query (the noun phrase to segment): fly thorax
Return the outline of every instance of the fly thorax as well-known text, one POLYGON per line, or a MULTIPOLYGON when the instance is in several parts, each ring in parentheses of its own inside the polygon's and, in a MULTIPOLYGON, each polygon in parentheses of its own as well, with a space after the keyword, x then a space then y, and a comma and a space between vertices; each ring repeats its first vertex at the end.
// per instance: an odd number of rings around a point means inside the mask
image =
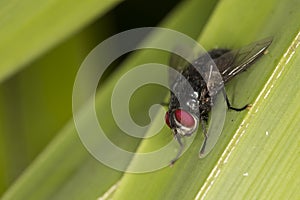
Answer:
POLYGON ((186 105, 187 106, 194 112, 198 112, 197 111, 199 108, 199 99, 198 101, 199 93, 195 91, 188 96, 191 97, 187 100, 186 105))

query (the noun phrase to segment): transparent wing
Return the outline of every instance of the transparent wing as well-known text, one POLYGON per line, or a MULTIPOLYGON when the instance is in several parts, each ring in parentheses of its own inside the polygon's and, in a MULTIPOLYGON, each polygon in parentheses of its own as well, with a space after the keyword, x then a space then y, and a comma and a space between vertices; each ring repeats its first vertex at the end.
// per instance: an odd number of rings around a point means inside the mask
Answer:
POLYGON ((239 49, 230 51, 221 56, 216 59, 214 59, 214 61, 218 68, 222 76, 225 83, 227 82, 236 75, 243 71, 244 71, 259 58, 264 54, 266 50, 272 42, 272 38, 266 38, 248 45, 239 49))
MULTIPOLYGON (((233 50, 226 53, 215 59, 214 61, 218 68, 222 76, 224 82, 228 81, 236 75, 241 72, 245 70, 254 62, 261 56, 265 53, 266 50, 272 42, 272 38, 268 38, 258 41, 237 50, 233 50)), ((211 118, 207 135, 208 136, 205 144, 202 144, 200 151, 200 158, 203 158, 209 154, 216 144, 222 132, 225 117, 223 117, 226 113, 226 101, 223 95, 219 94, 215 100, 211 112, 211 118)), ((219 86, 217 79, 213 76, 214 72, 210 72, 212 78, 208 79, 207 85, 213 85, 212 90, 218 91, 223 88, 219 86)))

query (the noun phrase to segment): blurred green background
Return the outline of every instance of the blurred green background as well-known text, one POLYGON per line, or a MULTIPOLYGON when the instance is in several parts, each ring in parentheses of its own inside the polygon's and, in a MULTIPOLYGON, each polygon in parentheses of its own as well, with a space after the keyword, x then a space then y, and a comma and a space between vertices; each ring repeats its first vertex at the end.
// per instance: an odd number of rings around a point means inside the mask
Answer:
MULTIPOLYGON (((300 78, 300 58, 299 54, 300 34, 300 1, 261 0, 184 0, 179 1, 99 0, 74 1, 70 0, 1 0, 0 6, 0 195, 4 200, 29 199, 96 199, 102 196, 108 199, 112 196, 116 199, 196 199, 205 198, 212 199, 299 199, 300 171, 300 158, 299 153, 300 87, 297 82, 300 78), (229 97, 235 105, 243 105, 250 102, 254 104, 251 110, 239 113, 228 111, 223 132, 212 153, 204 159, 197 159, 199 149, 203 139, 199 131, 193 144, 172 169, 168 167, 151 173, 137 174, 124 173, 112 169, 95 160, 82 145, 77 134, 72 117, 72 92, 74 80, 81 63, 90 51, 103 40, 115 34, 128 29, 149 26, 157 26, 170 28, 181 32, 199 41, 207 49, 218 47, 227 48, 237 48, 266 37, 273 36, 274 40, 267 54, 256 65, 234 79, 225 87, 229 97), (105 196, 112 190, 112 194, 105 196)), ((129 69, 139 64, 157 61, 164 64, 167 60, 151 50, 138 52, 120 59, 110 67, 100 85, 97 95, 97 111, 109 114, 103 121, 111 140, 121 142, 119 145, 134 152, 145 152, 173 139, 170 130, 165 127, 157 137, 142 141, 135 139, 120 137, 123 133, 115 125, 110 115, 110 94, 115 82, 129 69)), ((165 96, 166 90, 146 86, 147 90, 138 91, 130 105, 130 110, 134 120, 141 124, 148 124, 147 106, 160 102, 165 96)))
MULTIPOLYGON (((24 64, 16 71, 1 80, 0 91, 0 119, 0 193, 2 194, 47 145, 58 132, 72 117, 72 90, 73 84, 78 68, 85 57, 95 46, 108 37, 125 30, 138 27, 155 26, 166 16, 179 1, 168 0, 159 2, 159 7, 156 3, 149 1, 129 0, 112 6, 110 10, 98 14, 87 20, 85 24, 81 24, 77 29, 65 34, 63 39, 61 38, 57 41, 52 42, 46 50, 42 50, 24 64)), ((40 32, 33 32, 29 38, 20 38, 35 43, 35 38, 40 32)), ((15 57, 19 57, 14 52, 10 52, 15 57)), ((6 31, 1 28, 1 33, 6 31)), ((44 21, 46 27, 48 22, 44 21)), ((101 5, 101 0, 97 2, 101 5)), ((57 36, 53 35, 51 37, 55 38, 57 36)), ((7 4, 11 6, 12 2, 7 4)), ((76 23, 76 17, 73 22, 76 23)))

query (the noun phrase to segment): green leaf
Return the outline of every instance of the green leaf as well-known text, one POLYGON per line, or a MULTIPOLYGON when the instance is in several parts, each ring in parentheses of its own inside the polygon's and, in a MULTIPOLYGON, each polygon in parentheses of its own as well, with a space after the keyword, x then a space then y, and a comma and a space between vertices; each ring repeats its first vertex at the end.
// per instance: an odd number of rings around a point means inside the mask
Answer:
POLYGON ((45 1, 27 0, 25 1, 2 1, 0 4, 0 25, 1 29, 0 34, 0 53, 1 57, 0 70, 0 82, 6 79, 22 68, 31 61, 51 48, 92 21, 94 19, 104 14, 108 10, 119 2, 120 0, 101 1, 97 0, 78 1, 76 2, 69 0, 53 0, 45 1))
POLYGON ((300 78, 299 71, 300 58, 299 53, 300 31, 293 40, 280 58, 271 75, 256 99, 251 109, 244 119, 242 123, 212 171, 211 176, 206 182, 199 193, 199 197, 205 197, 209 199, 217 199, 225 197, 227 199, 288 199, 298 199, 300 192, 295 188, 300 184, 298 170, 300 165, 299 150, 299 144, 300 138, 298 135, 300 128, 298 124, 299 119, 300 105, 297 99, 300 97, 299 90, 299 85, 294 82, 300 78))
MULTIPOLYGON (((51 198, 56 199, 94 199, 102 195, 114 184, 120 179, 123 174, 101 164, 89 155, 80 142, 72 122, 69 122, 64 128, 45 150, 4 195, 2 199, 47 199, 51 198)), ((180 30, 193 37, 197 37, 200 33, 215 5, 215 1, 207 3, 194 1, 192 2, 185 2, 172 12, 162 25, 168 27, 180 30), (196 28, 192 22, 194 18, 199 19, 199 24, 196 28), (199 12, 200 6, 203 6, 203 12, 199 12)), ((112 89, 115 83, 126 71, 135 66, 136 63, 149 61, 149 54, 137 54, 124 64, 118 72, 111 76, 100 88, 97 98, 97 109, 104 113, 111 113, 110 104, 110 98, 112 89)), ((117 127, 114 123, 112 117, 108 114, 107 118, 103 122, 113 141, 122 140, 122 147, 135 151, 139 143, 139 140, 130 140, 121 136, 122 132, 117 127)), ((140 111, 145 106, 144 102, 151 103, 153 99, 144 96, 157 97, 153 100, 162 99, 166 94, 157 95, 157 88, 152 88, 152 91, 138 97, 138 102, 132 109, 133 114, 140 115, 144 115, 140 111)), ((156 57, 154 52, 151 56, 156 57)), ((142 122, 148 121, 143 118, 142 122)))
MULTIPOLYGON (((265 55, 251 68, 234 79, 226 88, 233 105, 244 105, 248 103, 253 103, 251 110, 238 113, 228 110, 224 129, 217 145, 211 153, 203 159, 198 159, 198 152, 203 140, 200 131, 192 145, 173 168, 166 168, 159 171, 143 174, 125 174, 122 179, 113 197, 115 199, 232 199, 298 199, 300 194, 297 188, 299 184, 299 170, 300 165, 299 152, 299 117, 300 107, 298 99, 299 95, 299 67, 300 63, 299 52, 299 31, 300 3, 296 1, 282 2, 278 0, 260 1, 248 1, 229 0, 220 2, 200 38, 201 44, 208 48, 217 47, 236 48, 266 37, 273 36, 274 40, 269 49, 269 53, 265 55)), ((156 143, 162 144, 162 135, 143 141, 137 152, 144 152, 156 143)), ((170 130, 165 129, 159 134, 170 135, 170 130)))
POLYGON ((84 6, 78 7, 81 3, 62 1, 49 1, 45 2, 27 1, 20 2, 12 1, 2 1, 0 8, 1 19, 0 23, 2 28, 0 32, 1 38, 0 56, 2 61, 0 65, 0 100, 1 104, 0 113, 0 140, 1 144, 0 179, 0 191, 1 195, 21 173, 45 146, 58 130, 62 128, 71 116, 71 96, 74 79, 77 69, 91 47, 90 41, 103 39, 111 28, 103 25, 108 17, 96 24, 105 31, 97 32, 88 27, 77 35, 78 30, 87 25, 98 16, 104 14, 118 2, 114 1, 101 3, 94 6, 95 2, 85 2, 84 6), (37 56, 61 42, 60 46, 47 53, 41 58, 36 60, 37 56), (30 64, 25 65, 21 59, 26 59, 30 64), (20 68, 25 68, 20 73, 16 73, 20 68), (68 12, 63 11, 68 7, 68 12), (69 39, 70 34, 74 36, 69 39), (9 61, 12 64, 6 65, 9 61), (89 9, 90 12, 83 11, 89 9), (69 21, 69 26, 65 25, 69 21), (29 38, 25 36, 31 34, 29 38))

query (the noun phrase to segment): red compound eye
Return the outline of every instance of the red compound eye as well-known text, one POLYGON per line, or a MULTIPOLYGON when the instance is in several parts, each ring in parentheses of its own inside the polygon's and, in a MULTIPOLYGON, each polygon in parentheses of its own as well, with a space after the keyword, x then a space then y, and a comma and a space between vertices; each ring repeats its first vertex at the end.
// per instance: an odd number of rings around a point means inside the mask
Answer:
POLYGON ((169 116, 169 112, 166 112, 165 117, 165 121, 167 125, 171 128, 170 125, 169 116))
POLYGON ((183 110, 179 109, 178 108, 175 112, 175 117, 178 122, 183 126, 189 128, 191 128, 195 126, 195 120, 193 116, 189 113, 183 110))

